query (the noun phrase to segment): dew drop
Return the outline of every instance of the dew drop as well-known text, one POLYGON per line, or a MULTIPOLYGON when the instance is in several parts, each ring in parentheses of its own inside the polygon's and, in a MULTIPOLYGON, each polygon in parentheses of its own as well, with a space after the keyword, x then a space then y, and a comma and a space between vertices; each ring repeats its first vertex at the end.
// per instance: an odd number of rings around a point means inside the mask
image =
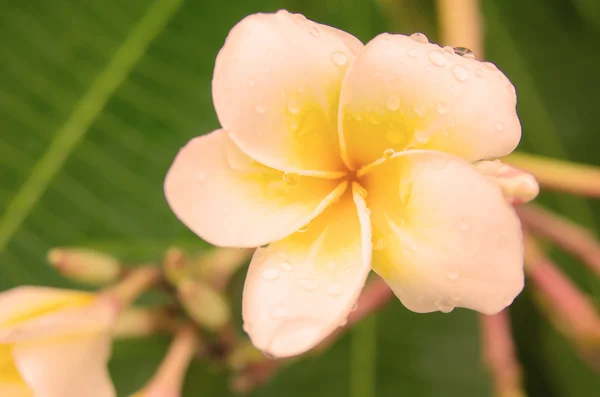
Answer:
POLYGON ((281 319, 285 317, 288 313, 288 311, 284 306, 280 305, 277 305, 272 308, 270 313, 272 318, 277 319, 281 319))
POLYGON ((292 186, 294 186, 298 184, 299 180, 299 175, 295 172, 285 172, 283 175, 283 179, 286 184, 292 186))
POLYGON ((459 64, 452 66, 452 72, 455 78, 459 81, 466 81, 468 78, 469 74, 468 69, 463 65, 459 64))
POLYGON ((436 66, 443 66, 447 64, 447 60, 446 57, 442 51, 438 49, 435 49, 429 53, 429 58, 432 64, 436 66))
POLYGON ((428 133, 425 131, 419 130, 415 130, 414 134, 417 141, 418 142, 422 144, 424 144, 430 141, 430 137, 428 133))
POLYGON ((288 104, 288 110, 293 114, 297 114, 299 113, 301 109, 299 104, 298 103, 295 98, 294 99, 293 97, 289 99, 288 104))
POLYGON ((392 95, 388 98, 387 105, 388 109, 392 110, 393 111, 398 110, 400 106, 400 100, 396 95, 392 95))
POLYGON ((459 277, 459 272, 455 271, 453 271, 447 274, 448 279, 453 280, 457 280, 459 277))
POLYGON ((385 243, 383 239, 381 238, 379 238, 375 243, 373 247, 373 250, 378 251, 380 251, 384 249, 385 247, 385 243))
POLYGON ((353 312, 357 310, 358 308, 358 303, 354 303, 351 309, 351 312, 353 312))
POLYGON ((349 319, 345 318, 340 322, 339 326, 341 327, 345 326, 348 322, 348 320, 349 319))
POLYGON ((478 77, 482 77, 484 73, 482 69, 477 68, 475 71, 475 75, 478 77))
POLYGON ((310 34, 315 37, 318 37, 320 33, 319 29, 315 26, 314 26, 310 28, 309 31, 310 34))
POLYGON ((328 294, 332 296, 338 296, 342 294, 342 287, 341 283, 334 283, 330 285, 327 290, 328 294))
POLYGON ((493 70, 498 70, 497 66, 494 64, 490 62, 484 62, 484 64, 488 69, 493 70))
POLYGON ((443 50, 448 53, 451 54, 455 54, 454 48, 451 46, 447 46, 443 47, 443 50))
POLYGON ((412 48, 408 51, 408 55, 413 58, 416 58, 419 54, 419 53, 418 49, 414 48, 412 48))
POLYGON ((319 287, 319 283, 317 280, 308 278, 301 278, 296 281, 299 286, 303 289, 307 291, 314 291, 318 289, 319 287))
POLYGON ((307 232, 309 228, 309 224, 307 224, 303 226, 296 231, 302 233, 307 232))
POLYGON ((500 121, 495 124, 495 130, 498 132, 502 132, 504 129, 504 124, 500 121))
POLYGON ((449 110, 448 106, 445 103, 441 102, 437 105, 437 110, 439 114, 447 114, 449 110))
POLYGON ((462 219, 460 225, 460 230, 465 231, 469 230, 470 226, 470 224, 466 219, 462 219))
POLYGON ((270 281, 279 278, 280 274, 279 270, 271 268, 266 270, 263 273, 263 278, 270 281))
POLYGON ((387 160, 388 159, 392 158, 395 153, 394 149, 390 148, 386 149, 385 149, 383 153, 383 158, 387 160))
POLYGON ((413 109, 418 116, 423 117, 426 115, 426 110, 425 106, 421 104, 416 104, 413 109))
POLYGON ((250 325, 248 323, 244 323, 242 329, 243 327, 243 329, 246 333, 250 333, 251 329, 250 325))
POLYGON ((355 185, 357 190, 357 194, 363 199, 366 199, 368 195, 368 194, 367 190, 363 187, 359 185, 355 185))
POLYGON ((475 56, 473 52, 469 49, 465 47, 454 47, 454 51, 456 54, 468 59, 475 59, 475 56))
POLYGON ((260 114, 262 114, 266 112, 267 108, 267 106, 262 103, 259 103, 255 105, 255 111, 260 114))
POLYGON ((252 78, 251 77, 248 81, 248 86, 250 87, 254 87, 256 84, 256 80, 252 78))
POLYGON ((347 58, 344 52, 340 51, 336 51, 332 53, 331 57, 334 64, 338 66, 344 66, 347 62, 347 58))
POLYGON ((287 272, 291 272, 293 268, 293 267, 289 262, 283 261, 285 262, 281 262, 280 266, 283 271, 287 272))
POLYGON ((410 35, 410 38, 417 42, 424 44, 430 43, 426 35, 422 33, 414 33, 410 35))
POLYGON ((449 313, 453 311, 454 307, 451 303, 443 301, 438 301, 440 302, 436 302, 436 306, 440 312, 445 313, 449 313))

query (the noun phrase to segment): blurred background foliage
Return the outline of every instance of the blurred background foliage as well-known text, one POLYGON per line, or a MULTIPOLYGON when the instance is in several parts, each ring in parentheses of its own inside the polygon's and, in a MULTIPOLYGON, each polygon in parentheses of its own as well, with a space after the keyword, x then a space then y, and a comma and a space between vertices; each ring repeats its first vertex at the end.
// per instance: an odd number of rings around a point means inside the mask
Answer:
MULTIPOLYGON (((212 105, 210 85, 215 57, 232 25, 250 13, 284 8, 305 14, 308 18, 347 30, 365 42, 384 30, 408 34, 419 31, 439 43, 434 0, 15 0, 0 0, 0 291, 22 284, 71 286, 45 264, 45 254, 51 246, 77 245, 107 250, 135 262, 158 259, 170 244, 199 250, 207 247, 175 219, 161 193, 163 178, 178 149, 191 137, 212 131, 219 126, 212 105)), ((485 22, 486 56, 508 75, 517 88, 524 137, 520 150, 600 165, 600 2, 596 0, 483 0, 481 6, 485 22)), ((460 309, 450 314, 416 315, 395 302, 371 320, 370 328, 344 337, 326 353, 304 359, 281 372, 274 380, 254 392, 252 396, 477 396, 490 396, 490 384, 480 356, 477 315, 460 309)), ((557 397, 590 396, 600 389, 600 380, 579 359, 539 312, 526 291, 516 301, 511 312, 529 396, 557 397)), ((165 337, 117 343, 111 369, 121 397, 139 388, 156 368, 169 342, 165 337)), ((188 375, 185 396, 229 396, 224 373, 205 364, 195 364, 188 375)), ((597 231, 600 223, 600 203, 544 193, 539 200, 597 231)), ((599 302, 600 283, 576 261, 559 252, 552 253, 567 273, 599 302)))

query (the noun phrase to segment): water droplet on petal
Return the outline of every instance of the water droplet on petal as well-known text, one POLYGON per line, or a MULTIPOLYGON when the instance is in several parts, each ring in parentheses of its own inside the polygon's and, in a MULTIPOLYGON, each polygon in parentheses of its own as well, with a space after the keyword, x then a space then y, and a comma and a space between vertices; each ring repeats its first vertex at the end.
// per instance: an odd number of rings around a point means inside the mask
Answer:
POLYGON ((470 226, 469 220, 463 219, 460 224, 460 228, 462 231, 466 231, 469 230, 470 226))
POLYGON ((381 238, 379 238, 375 243, 373 247, 373 250, 378 251, 380 251, 384 249, 385 247, 385 243, 383 239, 381 238))
POLYGON ((309 30, 309 32, 312 36, 317 37, 318 37, 320 33, 319 29, 315 26, 312 26, 309 30))
POLYGON ((504 124, 500 121, 495 124, 495 128, 497 132, 502 132, 504 129, 504 124))
POLYGON ((443 50, 435 49, 429 53, 429 58, 432 64, 436 66, 443 66, 447 64, 447 60, 445 54, 441 51, 443 50))
POLYGON ((469 72, 468 70, 465 66, 461 64, 457 64, 452 67, 452 72, 455 78, 459 81, 465 81, 467 80, 469 76, 469 72))
POLYGON ((414 48, 412 48, 408 51, 408 55, 413 58, 416 58, 419 54, 419 53, 418 49, 414 48))
POLYGON ((250 333, 251 328, 249 324, 248 323, 244 323, 242 329, 243 327, 243 329, 246 333, 250 333))
POLYGON ((317 280, 309 278, 301 278, 296 280, 297 284, 303 289, 307 291, 314 291, 318 289, 319 287, 319 283, 317 280))
POLYGON ((309 224, 307 224, 303 226, 296 231, 302 233, 305 232, 309 229, 309 224))
POLYGON ((459 272, 455 271, 452 271, 447 274, 448 279, 453 280, 457 280, 459 277, 459 272))
POLYGON ((417 42, 424 44, 430 43, 426 35, 422 33, 414 33, 410 35, 410 38, 417 42))
POLYGON ((271 310, 271 317, 275 319, 281 319, 285 317, 287 315, 288 311, 284 306, 280 305, 275 305, 271 310))
POLYGON ((484 73, 482 69, 477 68, 475 71, 475 75, 478 77, 482 77, 484 73))
POLYGON ((448 106, 445 103, 441 102, 437 105, 437 110, 439 114, 447 114, 449 110, 448 106))
POLYGON ((395 153, 394 149, 390 148, 386 149, 385 149, 383 153, 383 157, 384 159, 388 159, 392 158, 395 153))
POLYGON ((497 66, 494 64, 490 62, 485 62, 483 63, 488 69, 493 70, 498 70, 497 66))
POLYGON ((455 54, 454 48, 451 46, 445 46, 444 45, 443 50, 446 52, 450 54, 455 54))
POLYGON ((342 294, 342 284, 340 283, 334 283, 329 286, 327 290, 328 294, 332 296, 338 296, 342 294))
POLYGON ((292 186, 293 186, 297 185, 299 181, 299 177, 298 173, 294 172, 285 172, 283 175, 283 179, 286 184, 292 186))
POLYGON ((255 111, 260 114, 266 113, 267 107, 266 105, 262 103, 259 103, 255 105, 255 111))
POLYGON ((440 312, 441 311, 443 313, 449 313, 453 311, 454 307, 451 303, 443 301, 438 301, 440 302, 436 302, 436 306, 440 312))
POLYGON ((331 56, 333 63, 338 66, 344 66, 347 62, 347 58, 344 52, 340 51, 334 51, 331 56))
POLYGON ((288 104, 288 110, 293 114, 297 114, 299 113, 301 109, 300 106, 297 101, 294 97, 293 97, 289 99, 288 104))
POLYGON ((340 322, 339 327, 343 327, 344 326, 348 323, 348 319, 346 318, 345 318, 340 322))
POLYGON ((387 105, 388 109, 394 111, 400 108, 400 100, 396 95, 392 95, 388 98, 387 105))
POLYGON ((426 110, 425 106, 421 104, 416 104, 413 109, 418 116, 423 117, 426 115, 426 110))
POLYGON ((364 199, 366 199, 367 198, 368 194, 367 190, 363 187, 359 185, 357 187, 357 194, 364 199))
POLYGON ((265 350, 274 353, 278 356, 291 356, 296 355, 305 351, 316 344, 320 339, 323 330, 327 328, 327 324, 324 320, 316 318, 304 317, 305 318, 283 320, 280 326, 275 331, 265 350))
POLYGON ((278 279, 280 275, 280 274, 279 270, 271 268, 264 270, 262 277, 266 280, 270 280, 269 281, 278 279))
POLYGON ((285 262, 281 262, 280 266, 283 271, 288 272, 292 271, 293 267, 289 262, 283 261, 285 262))
POLYGON ((469 49, 465 47, 454 47, 454 52, 458 55, 459 55, 468 59, 475 59, 475 56, 473 52, 469 49))
POLYGON ((354 303, 351 309, 351 312, 353 312, 357 310, 358 308, 358 303, 354 303))
POLYGON ((417 141, 418 142, 422 144, 424 144, 430 141, 430 137, 427 131, 419 130, 415 130, 414 134, 417 141))

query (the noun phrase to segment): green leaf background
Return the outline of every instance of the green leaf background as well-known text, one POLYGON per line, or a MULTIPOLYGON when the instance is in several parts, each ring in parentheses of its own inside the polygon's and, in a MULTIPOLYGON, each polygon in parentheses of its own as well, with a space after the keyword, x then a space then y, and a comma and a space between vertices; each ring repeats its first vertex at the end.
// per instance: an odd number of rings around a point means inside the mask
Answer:
MULTIPOLYGON (((284 8, 304 13, 309 18, 347 30, 365 41, 384 31, 407 33, 422 31, 435 41, 438 37, 433 0, 124 0, 0 0, 0 291, 22 284, 74 286, 55 274, 45 263, 45 253, 51 246, 78 245, 108 250, 132 262, 157 258, 166 247, 175 244, 198 250, 207 247, 175 219, 163 199, 162 180, 177 150, 191 137, 212 131, 219 126, 212 106, 210 84, 215 57, 230 28, 247 14, 284 8)), ((519 96, 518 108, 524 130, 522 150, 600 165, 600 115, 600 3, 596 0, 483 0, 481 6, 485 18, 486 58, 496 63, 515 83, 519 96)), ((323 354, 308 357, 282 371, 274 380, 254 392, 252 396, 435 396, 490 396, 490 384, 481 359, 476 314, 461 309, 449 314, 416 315, 394 302, 323 354)), ((511 312, 529 396, 558 397, 589 397, 600 390, 600 380, 578 358, 535 307, 527 290, 516 301, 511 312)), ((120 397, 139 388, 155 370, 169 342, 164 337, 116 343, 111 368, 120 397)), ((191 367, 184 396, 228 396, 226 377, 221 371, 200 363, 191 367)), ((592 228, 600 224, 600 203, 544 193, 539 201, 592 228)), ((600 295, 600 283, 576 261, 560 252, 553 253, 566 272, 597 300, 600 295)))

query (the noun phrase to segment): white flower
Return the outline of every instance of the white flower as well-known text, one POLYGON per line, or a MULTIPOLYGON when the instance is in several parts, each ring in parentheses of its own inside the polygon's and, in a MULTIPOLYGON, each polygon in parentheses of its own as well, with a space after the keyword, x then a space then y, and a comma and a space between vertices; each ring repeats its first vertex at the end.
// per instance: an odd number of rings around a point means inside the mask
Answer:
POLYGON ((498 312, 511 303, 523 288, 522 236, 518 219, 498 184, 473 166, 472 162, 508 155, 520 141, 521 129, 515 109, 515 88, 493 64, 483 63, 427 42, 423 37, 383 34, 364 45, 351 35, 282 10, 275 14, 258 14, 247 17, 233 28, 217 59, 213 83, 213 98, 222 129, 192 140, 177 156, 164 184, 167 198, 176 215, 197 234, 216 246, 258 247, 248 272, 243 299, 244 326, 256 346, 274 356, 290 356, 309 350, 345 321, 372 268, 386 280, 404 305, 415 312, 450 311, 455 307, 466 307, 488 314, 498 312))

